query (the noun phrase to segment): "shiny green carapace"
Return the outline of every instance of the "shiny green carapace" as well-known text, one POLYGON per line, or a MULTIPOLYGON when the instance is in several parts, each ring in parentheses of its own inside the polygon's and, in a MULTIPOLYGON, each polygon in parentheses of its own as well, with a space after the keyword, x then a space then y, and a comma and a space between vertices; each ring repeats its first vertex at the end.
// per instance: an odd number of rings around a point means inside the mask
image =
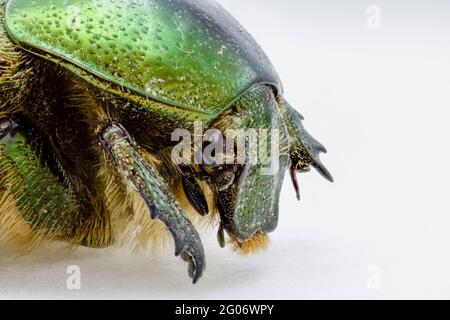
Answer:
POLYGON ((206 267, 204 250, 197 226, 207 221, 217 227, 219 244, 225 247, 227 235, 232 248, 245 253, 264 248, 267 243, 267 235, 276 228, 278 220, 278 202, 285 171, 289 170, 298 196, 297 172, 306 172, 312 166, 331 182, 331 176, 319 160, 319 154, 326 149, 308 134, 302 126, 303 117, 284 100, 281 82, 266 54, 236 20, 212 0, 0 0, 0 177, 1 239, 28 249, 55 239, 73 245, 100 247, 127 243, 136 246, 158 246, 168 234, 173 240, 176 254, 189 264, 189 274, 195 283, 206 267), (186 156, 181 163, 174 155, 182 142, 186 156))
POLYGON ((61 0, 47 1, 10 0, 5 13, 7 29, 13 39, 33 51, 45 53, 49 59, 75 65, 115 85, 126 88, 140 95, 176 106, 216 115, 227 107, 240 95, 253 85, 262 83, 274 85, 279 89, 279 80, 271 64, 259 47, 237 22, 215 3, 210 1, 148 0, 124 1, 120 0, 104 1, 61 0))

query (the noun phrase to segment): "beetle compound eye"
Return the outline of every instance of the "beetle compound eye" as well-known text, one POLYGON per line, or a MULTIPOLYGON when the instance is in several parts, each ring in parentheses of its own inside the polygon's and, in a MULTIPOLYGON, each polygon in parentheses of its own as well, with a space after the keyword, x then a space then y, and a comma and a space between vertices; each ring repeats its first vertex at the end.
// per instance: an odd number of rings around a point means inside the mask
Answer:
POLYGON ((0 139, 6 136, 12 129, 16 127, 16 124, 9 118, 1 118, 0 121, 0 139))
POLYGON ((219 188, 219 191, 222 191, 227 189, 232 185, 235 180, 236 174, 235 176, 235 172, 231 171, 225 171, 220 175, 219 175, 216 181, 217 184, 219 188))

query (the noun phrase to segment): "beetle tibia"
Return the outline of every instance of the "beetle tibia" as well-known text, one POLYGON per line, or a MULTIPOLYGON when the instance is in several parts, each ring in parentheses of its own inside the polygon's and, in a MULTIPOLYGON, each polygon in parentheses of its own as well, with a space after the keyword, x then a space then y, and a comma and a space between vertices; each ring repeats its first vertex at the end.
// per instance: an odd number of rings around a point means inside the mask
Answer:
POLYGON ((114 122, 108 124, 101 129, 100 136, 101 144, 107 153, 118 173, 123 179, 127 183, 137 191, 146 203, 151 213, 151 216, 163 222, 173 237, 175 244, 175 252, 176 256, 180 256, 189 263, 189 274, 195 284, 200 277, 201 277, 205 268, 205 261, 203 245, 197 231, 186 217, 181 208, 170 191, 163 177, 153 165, 147 162, 139 152, 132 138, 121 124, 114 122))

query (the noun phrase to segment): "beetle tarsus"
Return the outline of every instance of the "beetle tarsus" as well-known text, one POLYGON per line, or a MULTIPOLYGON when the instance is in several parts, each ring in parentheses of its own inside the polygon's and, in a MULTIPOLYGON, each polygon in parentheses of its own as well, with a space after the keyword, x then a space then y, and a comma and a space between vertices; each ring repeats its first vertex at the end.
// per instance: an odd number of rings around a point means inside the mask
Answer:
POLYGON ((192 280, 195 285, 202 275, 205 268, 205 259, 202 251, 200 251, 194 246, 188 245, 186 249, 181 254, 182 259, 188 263, 188 273, 192 280))

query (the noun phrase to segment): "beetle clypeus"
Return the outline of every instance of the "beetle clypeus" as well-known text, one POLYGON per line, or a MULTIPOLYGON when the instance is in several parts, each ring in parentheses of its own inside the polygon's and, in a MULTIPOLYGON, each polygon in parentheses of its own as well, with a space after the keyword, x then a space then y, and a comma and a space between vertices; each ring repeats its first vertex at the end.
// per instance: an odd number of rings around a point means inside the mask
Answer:
POLYGON ((331 182, 331 176, 319 160, 319 153, 326 150, 303 129, 301 116, 283 99, 280 81, 270 62, 257 44, 227 12, 216 3, 206 0, 0 0, 0 182, 1 238, 21 249, 31 249, 48 240, 96 248, 125 243, 159 243, 168 233, 173 238, 177 255, 189 263, 189 273, 195 284, 205 269, 204 249, 195 227, 202 218, 217 222, 219 244, 225 246, 225 231, 234 246, 245 252, 259 249, 267 244, 267 234, 276 228, 278 217, 278 201, 285 170, 289 168, 297 192, 296 172, 314 167, 331 182), (279 134, 279 152, 275 174, 262 174, 262 164, 243 162, 176 164, 171 155, 175 144, 170 135, 180 127, 192 132, 199 121, 203 124, 202 130, 216 129, 222 132, 233 129, 277 130, 279 134))

